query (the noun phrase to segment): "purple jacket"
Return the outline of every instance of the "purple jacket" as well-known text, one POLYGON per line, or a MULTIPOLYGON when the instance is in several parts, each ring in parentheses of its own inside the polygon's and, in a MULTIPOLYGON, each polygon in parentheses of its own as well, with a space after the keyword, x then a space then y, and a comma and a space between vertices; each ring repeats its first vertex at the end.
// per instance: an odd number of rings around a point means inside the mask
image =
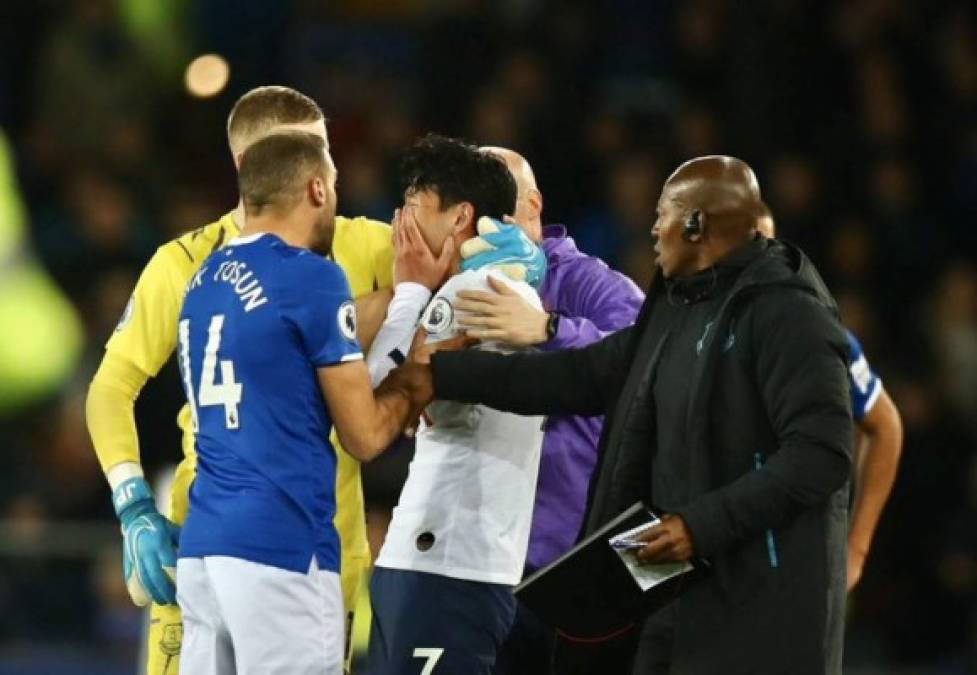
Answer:
MULTIPOLYGON (((630 279, 608 267, 603 261, 580 252, 561 224, 544 227, 542 247, 547 257, 548 270, 540 293, 545 310, 561 314, 556 337, 542 346, 543 351, 583 347, 634 323, 645 296, 630 279)), ((603 417, 553 416, 548 418, 542 451, 526 569, 535 570, 547 565, 572 547, 582 526, 589 484, 596 462, 603 417)))

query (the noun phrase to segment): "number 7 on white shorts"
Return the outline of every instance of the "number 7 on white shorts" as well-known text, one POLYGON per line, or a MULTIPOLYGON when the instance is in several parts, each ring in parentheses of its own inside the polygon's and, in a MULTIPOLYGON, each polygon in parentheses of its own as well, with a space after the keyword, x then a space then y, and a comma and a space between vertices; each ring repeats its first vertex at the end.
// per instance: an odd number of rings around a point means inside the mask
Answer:
POLYGON ((427 660, 420 675, 432 675, 434 668, 444 651, 444 648, 414 648, 413 655, 414 658, 423 658, 427 660))

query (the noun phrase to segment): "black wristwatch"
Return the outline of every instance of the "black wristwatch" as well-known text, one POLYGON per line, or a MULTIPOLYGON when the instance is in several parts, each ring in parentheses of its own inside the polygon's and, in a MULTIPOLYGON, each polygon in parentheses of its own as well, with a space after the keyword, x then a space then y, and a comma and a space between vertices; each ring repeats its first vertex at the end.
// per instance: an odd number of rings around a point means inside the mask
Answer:
POLYGON ((554 339, 558 332, 560 316, 557 312, 549 312, 546 327, 546 331, 547 341, 554 339))

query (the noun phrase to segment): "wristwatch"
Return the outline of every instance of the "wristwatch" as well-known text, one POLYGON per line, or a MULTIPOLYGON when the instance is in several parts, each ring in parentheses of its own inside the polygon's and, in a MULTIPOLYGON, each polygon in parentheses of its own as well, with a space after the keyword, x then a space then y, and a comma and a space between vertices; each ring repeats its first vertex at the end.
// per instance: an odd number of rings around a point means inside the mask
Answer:
POLYGON ((547 341, 554 339, 558 332, 560 316, 557 312, 548 312, 548 319, 546 325, 546 331, 547 341))

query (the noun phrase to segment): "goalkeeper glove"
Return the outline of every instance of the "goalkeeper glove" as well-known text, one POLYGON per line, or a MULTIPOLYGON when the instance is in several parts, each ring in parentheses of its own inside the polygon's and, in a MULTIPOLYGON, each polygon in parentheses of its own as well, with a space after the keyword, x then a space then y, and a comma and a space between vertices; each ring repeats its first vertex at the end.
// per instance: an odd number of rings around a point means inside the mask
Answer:
POLYGON ((162 516, 156 508, 154 496, 144 478, 134 477, 126 480, 113 491, 112 498, 116 513, 120 520, 123 537, 123 569, 126 585, 131 598, 137 606, 146 606, 151 600, 158 604, 176 604, 175 580, 176 560, 176 549, 180 528, 162 516))
POLYGON ((532 242, 520 227, 483 216, 477 222, 478 236, 463 243, 459 249, 462 257, 461 270, 466 271, 488 267, 498 269, 511 279, 518 281, 525 281, 538 290, 544 280, 547 268, 546 258, 541 248, 532 242))

